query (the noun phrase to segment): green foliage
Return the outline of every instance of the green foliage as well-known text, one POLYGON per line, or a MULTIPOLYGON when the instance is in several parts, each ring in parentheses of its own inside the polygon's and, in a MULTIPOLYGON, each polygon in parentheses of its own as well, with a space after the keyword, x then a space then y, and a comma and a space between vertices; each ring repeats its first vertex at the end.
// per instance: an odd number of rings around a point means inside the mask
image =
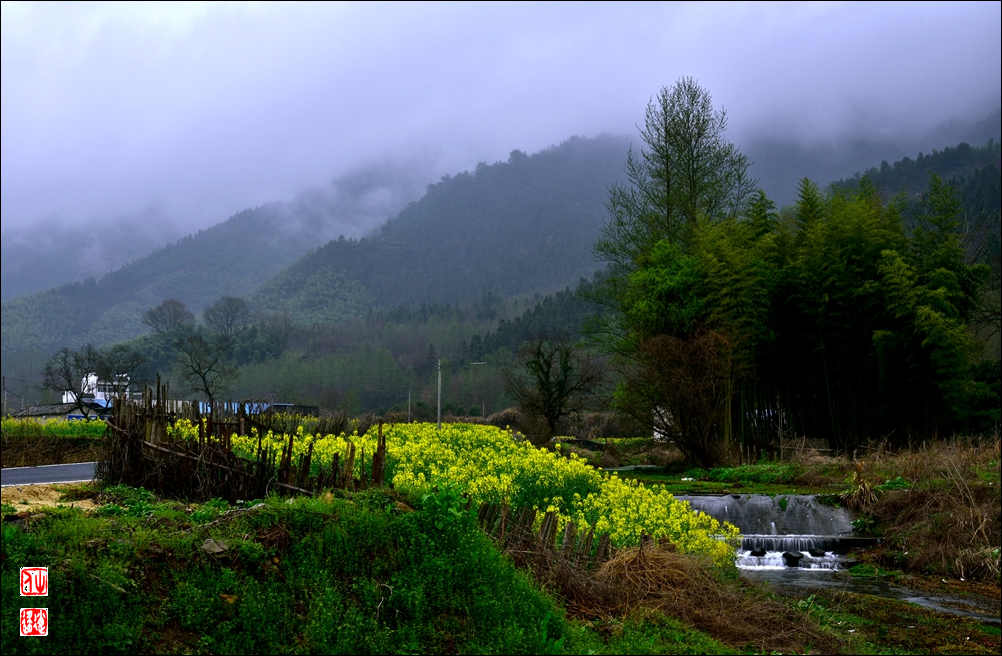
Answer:
MULTIPOLYGON (((489 293, 503 297, 556 288, 582 277, 591 277, 596 267, 587 255, 604 216, 603 202, 605 186, 622 178, 619 170, 626 144, 618 138, 574 139, 530 156, 514 150, 507 162, 478 165, 475 171, 444 178, 428 188, 426 195, 386 223, 378 234, 358 241, 341 238, 308 254, 259 289, 251 298, 273 310, 286 303, 295 320, 306 322, 350 314, 367 302, 378 308, 415 307, 420 303, 474 303, 489 293), (341 291, 331 292, 327 281, 339 279, 341 291), (315 306, 309 289, 320 291, 315 306)), ((481 317, 487 318, 491 309, 480 307, 481 317)))
POLYGON ((872 534, 876 526, 877 522, 876 518, 870 515, 862 515, 852 520, 852 525, 855 531, 865 534, 872 534))
MULTIPOLYGON (((758 217, 766 206, 761 195, 743 221, 699 222, 687 242, 658 242, 638 264, 616 296, 621 333, 627 336, 616 349, 632 354, 665 335, 695 344, 709 329, 725 336, 729 349, 719 363, 696 360, 707 371, 692 371, 693 380, 721 379, 729 388, 723 395, 729 408, 713 421, 717 440, 725 441, 739 431, 754 443, 775 434, 778 417, 795 433, 828 437, 833 447, 846 449, 860 436, 880 431, 992 430, 992 404, 998 398, 988 365, 977 365, 978 348, 969 329, 990 269, 986 265, 969 263, 961 242, 960 203, 954 189, 933 175, 911 230, 905 228, 898 201, 883 203, 874 185, 864 178, 853 195, 838 189, 821 196, 814 186, 804 181, 794 223, 758 217)), ((664 372, 664 365, 639 359, 639 368, 627 366, 623 400, 650 392, 652 376, 644 367, 664 372)), ((661 430, 671 435, 671 423, 692 410, 670 395, 634 410, 639 416, 666 407, 674 418, 661 430)))
POLYGON ((777 483, 791 483, 803 474, 803 468, 795 463, 781 463, 755 464, 732 467, 714 468, 704 475, 710 481, 764 483, 768 484, 777 483))
POLYGON ((887 479, 884 483, 874 486, 874 490, 878 491, 899 490, 904 490, 911 489, 912 484, 901 476, 898 476, 892 479, 887 479))
POLYGON ((567 638, 566 653, 590 654, 727 654, 740 653, 689 627, 677 619, 659 614, 647 613, 636 613, 623 619, 613 618, 591 623, 597 625, 598 633, 572 626, 566 633, 567 638), (599 636, 607 636, 604 640, 599 636))
POLYGON ((452 485, 443 485, 436 492, 423 495, 421 499, 422 507, 434 516, 435 529, 442 530, 448 525, 454 525, 464 520, 470 511, 465 508, 468 504, 464 498, 462 490, 452 485))
POLYGON ((196 523, 203 523, 211 521, 215 519, 223 512, 229 509, 228 503, 224 500, 218 498, 214 498, 206 502, 191 514, 191 520, 196 523))

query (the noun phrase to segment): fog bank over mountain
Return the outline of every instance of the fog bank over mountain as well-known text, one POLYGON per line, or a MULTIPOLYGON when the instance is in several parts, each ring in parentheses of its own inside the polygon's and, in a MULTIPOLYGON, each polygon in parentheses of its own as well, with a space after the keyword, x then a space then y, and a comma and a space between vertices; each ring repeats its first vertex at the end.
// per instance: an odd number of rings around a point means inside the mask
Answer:
MULTIPOLYGON (((172 221, 160 209, 151 209, 140 215, 122 216, 109 220, 94 220, 74 224, 52 218, 30 225, 15 225, 3 232, 2 246, 2 301, 64 284, 101 276, 183 237, 179 229, 183 223, 172 221)), ((274 255, 285 264, 305 252, 340 236, 358 238, 373 230, 420 196, 434 177, 427 159, 413 158, 407 161, 370 162, 332 180, 325 186, 306 189, 285 202, 273 203, 267 220, 257 228, 272 233, 275 243, 283 242, 274 255)))
MULTIPOLYGON (((85 226, 68 234, 77 239, 124 216, 158 224, 150 242, 205 229, 246 208, 293 200, 302 189, 323 187, 373 162, 429 162, 425 184, 485 162, 504 161, 513 148, 533 153, 576 135, 616 134, 634 139, 648 99, 681 76, 693 76, 730 115, 730 137, 764 165, 768 158, 758 141, 786 143, 782 153, 816 150, 829 159, 855 140, 896 144, 903 155, 913 149, 902 136, 926 134, 943 120, 975 121, 999 106, 1002 69, 1002 6, 998 3, 608 3, 447 4, 207 3, 4 3, 1 7, 0 205, 3 237, 63 231, 53 226, 85 226)), ((133 255, 112 239, 75 268, 78 276, 133 255)), ((857 165, 848 155, 836 178, 857 165)), ((32 250, 33 236, 11 239, 32 250)), ((145 228, 127 240, 142 244, 145 228)))
POLYGON ((925 132, 904 132, 883 136, 868 133, 862 125, 856 134, 847 135, 840 140, 807 142, 773 135, 750 138, 741 144, 742 150, 754 162, 750 173, 759 179, 759 184, 780 207, 795 200, 797 183, 806 176, 823 186, 832 181, 850 177, 872 167, 879 167, 881 161, 892 162, 906 157, 915 159, 919 153, 929 154, 933 150, 939 150, 965 142, 973 146, 983 146, 991 139, 1002 142, 1002 112, 997 108, 985 117, 978 120, 964 120, 957 117, 944 121, 925 132))

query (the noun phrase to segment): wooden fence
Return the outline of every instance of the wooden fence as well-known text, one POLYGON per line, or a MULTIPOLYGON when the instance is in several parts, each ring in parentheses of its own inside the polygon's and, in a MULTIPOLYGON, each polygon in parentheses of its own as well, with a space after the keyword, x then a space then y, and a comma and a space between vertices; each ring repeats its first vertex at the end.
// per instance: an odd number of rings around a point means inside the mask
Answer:
POLYGON ((563 560, 578 567, 588 567, 606 560, 612 556, 613 548, 608 534, 601 535, 596 542, 593 528, 580 532, 574 522, 566 522, 563 531, 558 531, 558 518, 555 512, 547 512, 543 515, 538 532, 534 529, 538 512, 531 508, 512 509, 508 505, 484 503, 478 508, 477 521, 482 530, 497 543, 502 550, 509 553, 533 553, 544 549, 560 556, 563 560))
POLYGON ((198 402, 168 400, 167 387, 158 384, 156 388, 148 388, 141 402, 115 401, 108 423, 110 429, 97 470, 97 477, 107 483, 140 486, 165 496, 202 500, 217 497, 231 501, 262 498, 272 491, 281 494, 312 494, 324 489, 336 488, 353 490, 382 485, 385 472, 386 445, 380 423, 376 451, 367 460, 364 448, 357 450, 351 441, 343 458, 336 455, 331 465, 312 473, 312 445, 296 459, 293 455, 296 435, 291 432, 279 452, 263 445, 262 438, 269 428, 247 412, 247 404, 215 403, 204 414, 198 402), (253 459, 240 457, 232 451, 232 435, 247 435, 252 428, 258 428, 258 445, 253 459), (173 439, 166 429, 179 419, 188 419, 199 428, 197 440, 173 439), (354 476, 357 459, 361 476, 354 476))

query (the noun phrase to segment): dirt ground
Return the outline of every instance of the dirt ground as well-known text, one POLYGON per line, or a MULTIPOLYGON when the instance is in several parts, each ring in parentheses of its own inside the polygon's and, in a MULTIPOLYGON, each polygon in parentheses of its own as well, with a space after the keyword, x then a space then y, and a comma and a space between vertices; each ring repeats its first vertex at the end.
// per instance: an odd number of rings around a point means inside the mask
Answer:
POLYGON ((70 501, 60 501, 67 493, 78 492, 77 497, 82 490, 89 489, 86 484, 49 484, 41 485, 11 486, 0 489, 0 500, 4 504, 10 504, 19 512, 28 512, 48 507, 74 507, 86 510, 93 510, 99 507, 92 499, 87 498, 70 501))

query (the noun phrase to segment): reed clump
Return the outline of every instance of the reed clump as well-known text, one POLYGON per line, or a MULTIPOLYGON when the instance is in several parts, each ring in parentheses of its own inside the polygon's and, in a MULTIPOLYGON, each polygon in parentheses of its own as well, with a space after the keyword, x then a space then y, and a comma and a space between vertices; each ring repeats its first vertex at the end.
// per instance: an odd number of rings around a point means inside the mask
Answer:
POLYGON ((906 489, 888 489, 861 509, 861 513, 872 517, 885 537, 885 543, 876 555, 882 564, 920 573, 934 574, 979 581, 999 581, 1002 546, 1002 496, 1000 492, 1000 442, 997 436, 992 440, 937 443, 923 446, 914 452, 905 452, 889 457, 900 478, 888 479, 884 484, 899 480, 910 483, 906 489))

